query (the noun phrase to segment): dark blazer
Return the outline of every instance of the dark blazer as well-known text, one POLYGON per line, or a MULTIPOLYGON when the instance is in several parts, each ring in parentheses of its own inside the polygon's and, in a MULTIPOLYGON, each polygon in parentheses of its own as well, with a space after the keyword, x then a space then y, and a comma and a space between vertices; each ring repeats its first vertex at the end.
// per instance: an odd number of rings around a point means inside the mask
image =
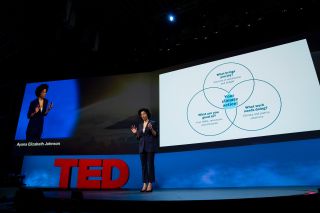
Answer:
POLYGON ((43 108, 42 113, 40 109, 36 114, 34 114, 31 118, 31 114, 35 111, 35 109, 39 104, 38 98, 30 102, 29 109, 27 115, 29 122, 27 127, 26 136, 26 140, 40 140, 42 134, 44 121, 44 116, 46 116, 45 112, 46 112, 48 104, 48 100, 46 99, 44 99, 43 108))
POLYGON ((148 123, 151 123, 153 127, 153 128, 156 132, 157 133, 156 136, 153 136, 151 130, 147 127, 146 126, 144 134, 143 132, 143 123, 140 123, 138 127, 137 136, 136 134, 138 141, 139 139, 139 153, 142 153, 143 151, 150 152, 156 152, 158 148, 158 134, 159 136, 158 126, 156 122, 151 120, 150 119, 148 123))

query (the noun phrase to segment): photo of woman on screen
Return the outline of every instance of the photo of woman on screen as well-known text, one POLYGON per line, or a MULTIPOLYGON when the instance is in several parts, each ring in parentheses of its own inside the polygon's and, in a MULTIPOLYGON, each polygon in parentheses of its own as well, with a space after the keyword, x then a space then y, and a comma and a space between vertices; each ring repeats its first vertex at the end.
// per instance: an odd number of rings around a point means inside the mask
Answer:
POLYGON ((35 93, 35 94, 37 98, 32 101, 31 101, 27 115, 27 116, 29 120, 26 132, 26 140, 31 141, 36 141, 41 139, 41 137, 43 129, 44 122, 44 118, 50 111, 53 107, 52 101, 48 107, 48 101, 45 97, 48 91, 49 86, 46 84, 41 84, 36 88, 35 93))

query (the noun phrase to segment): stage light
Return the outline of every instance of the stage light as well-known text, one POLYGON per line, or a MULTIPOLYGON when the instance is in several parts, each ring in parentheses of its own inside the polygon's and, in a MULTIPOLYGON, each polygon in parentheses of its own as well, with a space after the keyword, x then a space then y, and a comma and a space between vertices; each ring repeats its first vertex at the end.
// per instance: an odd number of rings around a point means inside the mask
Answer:
POLYGON ((175 22, 175 16, 173 14, 169 14, 168 17, 169 22, 175 22))

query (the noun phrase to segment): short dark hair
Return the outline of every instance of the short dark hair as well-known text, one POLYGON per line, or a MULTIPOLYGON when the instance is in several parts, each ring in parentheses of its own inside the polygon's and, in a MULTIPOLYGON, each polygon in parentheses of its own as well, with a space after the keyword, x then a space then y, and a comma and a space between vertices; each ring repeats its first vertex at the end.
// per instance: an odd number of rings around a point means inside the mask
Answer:
POLYGON ((149 119, 151 118, 151 114, 149 110, 150 109, 145 108, 141 108, 140 110, 139 108, 138 115, 140 119, 141 117, 141 112, 143 112, 144 111, 147 115, 149 119))
POLYGON ((38 86, 35 91, 36 96, 39 97, 41 93, 45 88, 47 92, 49 87, 47 84, 42 84, 38 86))

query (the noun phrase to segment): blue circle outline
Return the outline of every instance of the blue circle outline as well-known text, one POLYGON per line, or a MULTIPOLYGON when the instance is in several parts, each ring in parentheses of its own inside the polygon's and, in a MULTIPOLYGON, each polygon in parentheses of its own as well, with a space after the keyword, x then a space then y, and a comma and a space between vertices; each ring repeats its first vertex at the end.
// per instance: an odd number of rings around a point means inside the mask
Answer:
MULTIPOLYGON (((223 131, 219 133, 211 135, 207 134, 204 134, 199 132, 191 125, 188 114, 190 104, 193 99, 201 92, 203 92, 203 90, 199 90, 201 91, 196 92, 192 97, 189 102, 187 108, 187 113, 186 111, 187 117, 187 119, 190 126, 194 131, 202 135, 207 136, 216 136, 223 133, 228 130, 232 125, 233 127, 233 123, 234 122, 237 116, 237 108, 234 109, 236 109, 236 113, 235 117, 233 122, 231 121, 229 117, 227 115, 228 120, 231 122, 230 126, 229 126, 223 131)), ((204 89, 210 89, 215 88, 220 89, 227 92, 227 91, 221 88, 217 87, 211 87, 207 88, 204 89)), ((218 108, 217 106, 216 108, 218 108)), ((224 110, 226 110, 225 108, 224 110)), ((226 112, 225 113, 226 115, 226 112)))
MULTIPOLYGON (((229 117, 226 112, 226 115, 229 120, 233 125, 242 130, 249 131, 258 131, 266 128, 273 124, 278 118, 281 112, 282 106, 282 100, 279 92, 278 91, 273 85, 266 81, 258 79, 248 79, 250 80, 259 81, 269 84, 277 93, 279 97, 280 101, 280 109, 278 115, 276 117, 271 123, 264 127, 259 129, 251 129, 253 130, 242 128, 238 126, 234 123, 235 119, 232 121, 231 121, 229 117)), ((247 79, 246 81, 248 81, 247 79)))
MULTIPOLYGON (((216 106, 212 103, 210 101, 206 95, 205 91, 204 90, 206 89, 205 87, 205 83, 208 77, 213 70, 220 66, 228 64, 235 64, 239 65, 243 67, 249 71, 250 75, 251 73, 252 79, 248 79, 250 80, 255 79, 251 71, 250 70, 250 69, 243 65, 239 63, 233 62, 225 62, 227 63, 223 63, 216 66, 212 69, 209 72, 206 76, 205 80, 204 80, 202 88, 203 88, 203 89, 204 95, 206 99, 208 102, 209 103, 213 106, 220 109, 224 109, 226 108, 221 108, 217 106, 216 106)), ((254 90, 255 84, 254 80, 253 82, 253 87, 251 92, 249 96, 241 105, 237 106, 238 107, 242 105, 249 100, 254 90)), ((228 93, 236 86, 240 83, 238 83, 234 86, 233 86, 229 92, 226 93, 228 93)), ((223 89, 225 92, 226 90, 223 89)), ((215 87, 218 88, 220 87, 215 87)), ((209 88, 211 88, 210 86, 209 88)), ((221 89, 223 88, 219 88, 221 89)))
MULTIPOLYGON (((238 83, 230 89, 228 93, 230 93, 235 87, 244 82, 252 80, 253 82, 253 87, 256 87, 255 86, 255 79, 253 78, 254 79, 249 79, 242 81, 238 83)), ((255 88, 254 88, 253 89, 250 94, 249 96, 242 104, 238 105, 237 104, 237 108, 241 106, 247 102, 251 97, 253 93, 255 88)))

